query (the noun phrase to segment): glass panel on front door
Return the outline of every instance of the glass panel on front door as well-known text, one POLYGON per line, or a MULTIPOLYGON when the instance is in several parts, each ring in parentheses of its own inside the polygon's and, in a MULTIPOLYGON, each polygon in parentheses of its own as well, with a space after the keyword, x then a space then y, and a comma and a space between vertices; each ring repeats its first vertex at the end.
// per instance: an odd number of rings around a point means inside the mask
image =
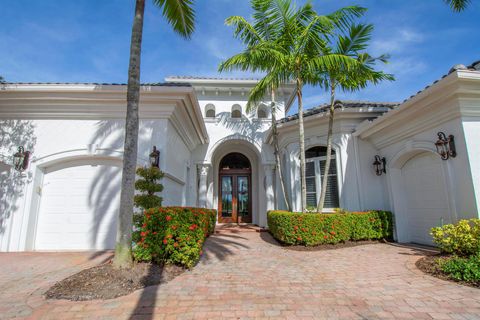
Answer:
POLYGON ((243 217, 247 217, 249 214, 249 192, 248 177, 237 176, 237 204, 238 202, 237 213, 239 218, 243 217))
POLYGON ((233 207, 232 201, 233 195, 233 185, 232 176, 225 176, 223 177, 222 178, 221 186, 222 200, 222 217, 232 217, 233 207))

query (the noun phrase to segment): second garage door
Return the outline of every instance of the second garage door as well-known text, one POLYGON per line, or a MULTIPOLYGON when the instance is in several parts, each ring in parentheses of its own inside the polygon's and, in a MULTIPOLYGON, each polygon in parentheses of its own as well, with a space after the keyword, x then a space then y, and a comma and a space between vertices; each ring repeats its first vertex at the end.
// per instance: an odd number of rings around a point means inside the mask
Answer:
POLYGON ((450 215, 447 197, 447 193, 441 160, 436 154, 426 152, 418 155, 410 159, 402 168, 402 172, 404 192, 406 196, 405 203, 407 223, 410 242, 430 245, 434 244, 429 234, 432 227, 440 226, 442 224, 451 223, 450 215))
POLYGON ((77 165, 73 163, 68 167, 45 174, 42 190, 35 245, 35 250, 97 250, 114 248, 116 235, 116 218, 119 202, 121 171, 120 167, 103 163, 92 165, 77 165))

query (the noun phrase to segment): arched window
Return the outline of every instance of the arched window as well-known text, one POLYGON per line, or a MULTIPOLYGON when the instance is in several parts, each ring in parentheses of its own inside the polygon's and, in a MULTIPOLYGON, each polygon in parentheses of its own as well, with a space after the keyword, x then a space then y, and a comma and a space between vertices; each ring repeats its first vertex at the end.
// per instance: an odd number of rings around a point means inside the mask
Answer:
POLYGON ((241 118, 242 116, 242 109, 240 105, 236 104, 232 106, 231 113, 231 118, 241 118))
POLYGON ((212 104, 207 104, 205 107, 205 117, 208 118, 215 118, 216 116, 215 106, 212 104))
MULTIPOLYGON (((306 165, 305 169, 307 193, 307 206, 316 206, 320 197, 321 189, 325 168, 327 147, 321 146, 313 147, 305 151, 306 165)), ((332 148, 332 159, 329 170, 327 188, 324 206, 326 208, 338 208, 339 204, 338 181, 337 174, 336 155, 334 150, 332 148)))
POLYGON ((260 119, 264 119, 268 118, 268 111, 266 106, 264 105, 262 105, 258 107, 257 113, 257 117, 260 119))

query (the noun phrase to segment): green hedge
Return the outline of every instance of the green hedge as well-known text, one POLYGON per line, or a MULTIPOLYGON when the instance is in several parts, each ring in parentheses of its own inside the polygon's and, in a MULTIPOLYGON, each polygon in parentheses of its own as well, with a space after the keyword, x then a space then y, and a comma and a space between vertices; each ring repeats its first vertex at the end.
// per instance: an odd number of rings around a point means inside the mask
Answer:
POLYGON ((312 246, 324 244, 334 244, 350 240, 354 241, 372 239, 391 239, 393 234, 392 219, 392 213, 385 211, 375 211, 332 214, 304 213, 297 213, 282 211, 270 211, 267 213, 268 227, 270 232, 276 239, 283 243, 291 245, 301 245, 312 246))
POLYGON ((214 232, 216 220, 216 210, 198 208, 180 207, 151 208, 144 212, 143 219, 137 226, 137 230, 133 238, 135 242, 134 253, 134 258, 138 261, 148 261, 169 263, 183 266, 189 268, 193 267, 199 259, 202 253, 202 248, 205 238, 214 232))

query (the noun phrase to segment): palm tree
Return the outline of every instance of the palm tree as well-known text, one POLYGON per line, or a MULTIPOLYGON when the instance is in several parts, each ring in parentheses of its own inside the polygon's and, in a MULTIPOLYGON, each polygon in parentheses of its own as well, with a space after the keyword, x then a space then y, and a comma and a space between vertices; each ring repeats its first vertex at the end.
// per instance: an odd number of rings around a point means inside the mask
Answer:
POLYGON ((365 87, 370 83, 376 84, 384 80, 394 80, 393 76, 373 69, 377 61, 387 63, 388 56, 384 55, 374 58, 364 51, 367 49, 373 30, 373 25, 369 24, 351 24, 347 26, 346 35, 340 34, 333 38, 337 41, 327 48, 325 52, 349 57, 353 59, 345 70, 345 65, 335 65, 318 74, 318 84, 322 87, 330 91, 330 97, 329 118, 327 138, 327 151, 320 198, 317 205, 317 210, 320 214, 323 210, 325 200, 328 181, 328 173, 330 168, 334 119, 335 111, 335 98, 336 90, 340 89, 344 91, 354 91, 365 87))
MULTIPOLYGON (((123 161, 122 182, 115 254, 113 262, 115 267, 120 268, 130 267, 132 263, 132 242, 131 238, 132 230, 132 224, 135 175, 136 167, 139 123, 138 114, 140 91, 140 64, 145 0, 136 0, 134 19, 132 29, 127 90, 127 106, 125 132, 124 155, 123 161)), ((171 25, 174 31, 185 38, 189 38, 193 32, 194 28, 194 19, 193 0, 153 0, 154 5, 162 9, 163 15, 171 25)))
POLYGON ((451 8, 452 10, 456 12, 460 12, 466 9, 466 7, 470 4, 471 0, 444 0, 451 8))
POLYGON ((5 83, 6 82, 3 76, 0 76, 0 83, 5 83))
MULTIPOLYGON (((232 16, 226 19, 225 24, 235 26, 234 37, 241 39, 248 48, 243 52, 235 55, 221 63, 219 67, 219 72, 230 71, 234 69, 271 72, 272 67, 265 58, 263 47, 268 47, 269 42, 277 41, 281 35, 278 31, 282 29, 280 24, 274 25, 268 17, 268 9, 273 1, 257 0, 252 0, 251 3, 254 12, 253 16, 254 20, 253 24, 249 23, 246 19, 240 16, 232 16)), ((270 88, 270 93, 271 101, 270 105, 271 115, 271 124, 274 150, 275 160, 275 167, 279 177, 282 194, 288 211, 291 211, 291 203, 286 188, 285 182, 282 171, 278 141, 278 134, 276 118, 277 107, 275 101, 275 93, 278 87, 272 84, 270 88)), ((247 112, 253 112, 258 106, 258 102, 263 99, 263 96, 257 96, 250 94, 247 106, 247 112)), ((275 210, 277 204, 275 202, 275 210)))
MULTIPOLYGON (((309 2, 298 9, 288 0, 264 0, 265 8, 265 21, 269 21, 274 27, 268 30, 275 32, 273 40, 260 42, 248 48, 250 52, 265 60, 265 64, 269 68, 258 68, 268 74, 258 82, 251 92, 251 99, 261 99, 272 87, 276 88, 285 83, 294 83, 298 102, 298 113, 300 160, 301 204, 302 213, 306 211, 305 147, 304 142, 303 108, 302 93, 304 84, 313 83, 316 74, 336 65, 348 65, 352 58, 332 53, 320 55, 328 45, 328 36, 338 27, 345 25, 355 17, 362 15, 365 9, 358 7, 346 7, 326 16, 318 16, 309 2)), ((245 32, 240 34, 246 38, 251 38, 251 32, 245 32)))

